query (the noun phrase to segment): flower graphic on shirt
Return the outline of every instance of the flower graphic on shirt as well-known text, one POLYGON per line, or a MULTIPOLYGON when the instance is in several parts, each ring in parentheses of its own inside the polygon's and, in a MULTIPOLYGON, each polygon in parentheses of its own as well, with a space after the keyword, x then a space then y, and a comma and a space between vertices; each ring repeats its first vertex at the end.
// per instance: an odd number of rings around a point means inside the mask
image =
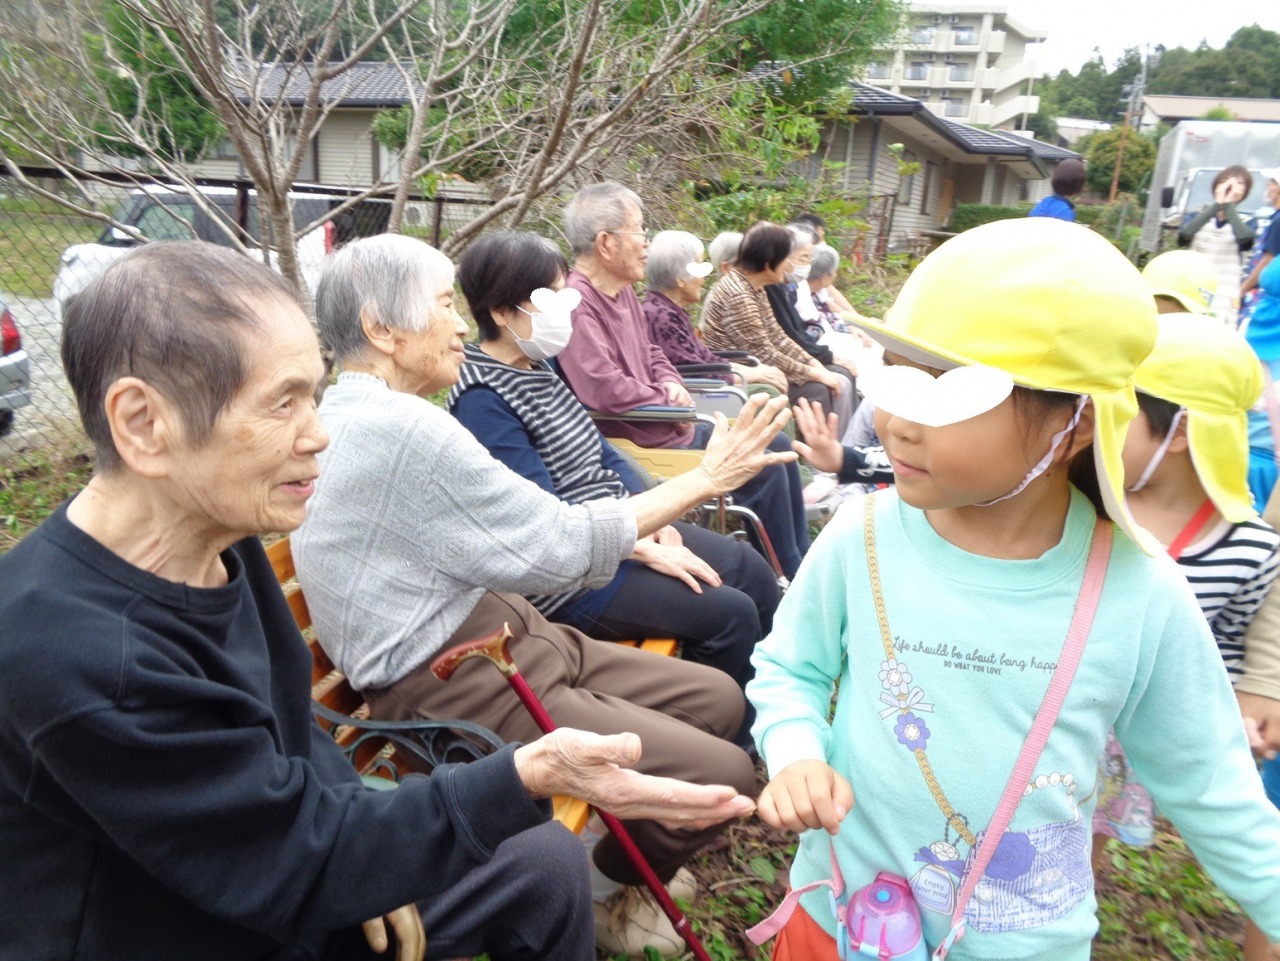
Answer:
POLYGON ((883 688, 890 693, 901 695, 907 695, 912 676, 907 667, 896 659, 890 659, 882 662, 878 676, 883 688))
POLYGON ((1013 881, 1030 871, 1037 853, 1027 834, 1020 832, 1006 832, 1001 838, 985 872, 987 876, 998 880, 1013 881))
POLYGON ((906 712, 900 716, 895 726, 895 731, 898 741, 912 751, 925 749, 930 732, 924 721, 911 712, 906 712))

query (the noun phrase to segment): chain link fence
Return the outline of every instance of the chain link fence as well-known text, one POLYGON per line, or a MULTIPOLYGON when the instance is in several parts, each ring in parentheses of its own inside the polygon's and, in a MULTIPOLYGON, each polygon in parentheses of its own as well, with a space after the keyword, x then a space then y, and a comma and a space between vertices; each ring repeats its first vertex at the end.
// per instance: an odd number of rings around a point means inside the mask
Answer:
MULTIPOLYGON (((199 198, 178 186, 139 177, 126 182, 74 185, 51 170, 23 169, 23 174, 43 191, 75 197, 81 206, 103 211, 119 225, 70 210, 0 171, 0 308, 3 312, 3 354, 0 358, 0 470, 14 472, 84 454, 88 450, 59 356, 61 324, 60 300, 79 289, 108 264, 141 241, 195 237, 229 245, 233 235, 250 246, 271 246, 265 218, 259 218, 251 182, 199 180, 199 198)), ((305 278, 314 285, 325 254, 351 239, 386 231, 391 202, 376 198, 364 201, 300 238, 298 245, 305 278)), ((452 226, 469 219, 486 200, 472 197, 412 197, 405 211, 403 231, 437 244, 452 226)), ((308 226, 352 196, 352 188, 298 187, 293 194, 295 230, 308 226)))

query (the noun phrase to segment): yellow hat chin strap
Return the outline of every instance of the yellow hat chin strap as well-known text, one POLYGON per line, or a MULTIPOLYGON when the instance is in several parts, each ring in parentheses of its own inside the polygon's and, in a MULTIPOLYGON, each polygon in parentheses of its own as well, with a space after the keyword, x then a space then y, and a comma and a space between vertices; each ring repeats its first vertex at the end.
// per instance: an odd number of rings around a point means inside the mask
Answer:
POLYGON ((1166 455, 1182 418, 1186 413, 1186 407, 1179 407, 1171 422, 1169 430, 1152 456, 1135 484, 1126 488, 1126 492, 1133 493, 1139 491, 1145 487, 1166 455))
POLYGON ((1018 495, 1033 481, 1044 473, 1052 463, 1057 450, 1062 443, 1078 424, 1088 399, 1088 395, 1081 395, 1076 402, 1074 414, 1067 425, 1053 436, 1048 452, 1037 462, 1023 479, 1013 490, 1006 494, 989 501, 975 504, 979 507, 988 507, 1018 495))

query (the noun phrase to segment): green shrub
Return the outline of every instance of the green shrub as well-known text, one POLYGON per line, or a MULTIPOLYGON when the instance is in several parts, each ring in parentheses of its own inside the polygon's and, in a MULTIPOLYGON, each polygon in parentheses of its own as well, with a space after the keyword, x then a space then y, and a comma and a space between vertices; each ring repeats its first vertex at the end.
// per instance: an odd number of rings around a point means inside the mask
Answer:
POLYGON ((1031 204, 1003 205, 960 204, 955 207, 952 217, 950 229, 958 233, 991 222, 1007 219, 1025 218, 1031 208, 1031 204))

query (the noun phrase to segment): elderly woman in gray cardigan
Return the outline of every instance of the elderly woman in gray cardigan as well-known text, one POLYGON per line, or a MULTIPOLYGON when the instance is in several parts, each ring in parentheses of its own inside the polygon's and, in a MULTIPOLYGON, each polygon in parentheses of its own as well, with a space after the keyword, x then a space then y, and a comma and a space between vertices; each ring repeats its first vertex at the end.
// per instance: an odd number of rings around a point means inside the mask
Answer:
MULTIPOLYGON (((731 430, 721 424, 701 467, 638 496, 570 505, 506 469, 448 414, 425 398, 455 382, 463 360, 464 325, 452 307, 454 267, 443 255, 415 239, 386 235, 354 242, 328 260, 316 294, 319 330, 342 368, 318 409, 331 440, 306 520, 294 537, 294 554, 320 643, 380 718, 457 717, 479 722, 511 741, 533 740, 540 733, 498 673, 486 664, 466 662, 447 685, 432 676, 428 664, 440 651, 511 624, 512 652, 521 670, 559 725, 598 732, 634 731, 643 742, 639 771, 754 793, 754 770, 748 754, 728 741, 738 730, 745 704, 736 683, 718 670, 589 639, 571 628, 546 621, 522 595, 607 584, 637 542, 706 498, 735 488, 768 464, 793 457, 764 449, 788 416, 778 401, 748 407, 731 430)), ((723 827, 673 829, 648 820, 630 825, 633 835, 660 878, 668 882, 686 859, 723 827)), ((597 919, 597 940, 611 950, 636 948, 634 927, 661 926, 666 919, 629 887, 597 919)), ((638 884, 641 880, 611 836, 595 846, 594 862, 600 887, 638 884)), ((678 952, 681 940, 673 933, 643 942, 678 952)))

